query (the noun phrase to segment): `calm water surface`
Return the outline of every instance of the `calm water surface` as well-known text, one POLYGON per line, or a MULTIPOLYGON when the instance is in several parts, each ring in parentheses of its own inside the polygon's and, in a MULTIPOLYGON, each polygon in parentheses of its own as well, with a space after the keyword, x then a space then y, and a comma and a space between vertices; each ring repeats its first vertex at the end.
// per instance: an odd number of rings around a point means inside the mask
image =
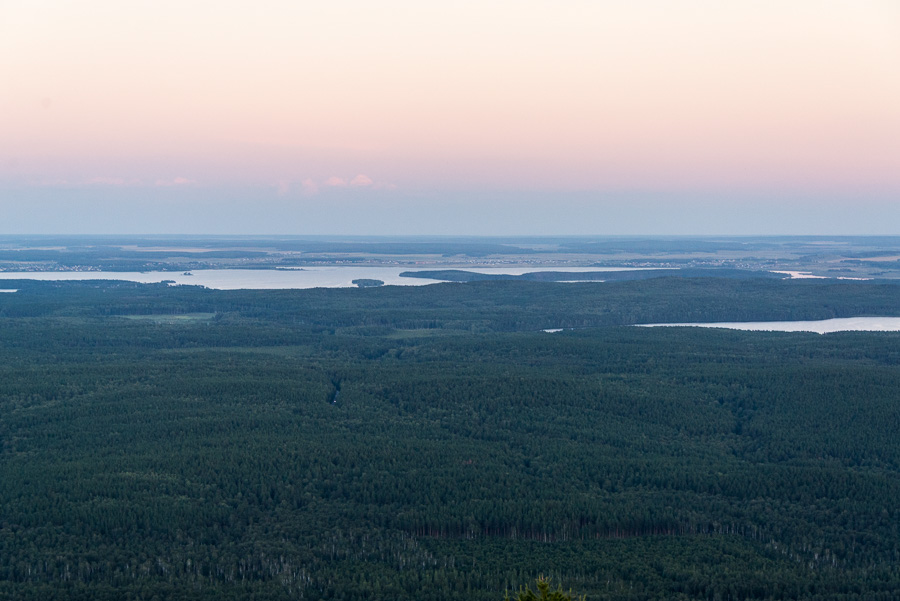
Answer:
POLYGON ((821 334, 843 331, 900 331, 900 317, 853 317, 811 321, 738 322, 690 323, 642 324, 638 327, 694 327, 721 328, 756 331, 807 332, 813 332, 821 334))
POLYGON ((156 283, 173 280, 176 284, 199 285, 215 289, 304 289, 322 287, 351 287, 354 279, 380 279, 387 285, 417 286, 438 283, 438 280, 400 277, 400 272, 439 269, 458 269, 475 272, 516 275, 541 271, 590 272, 604 272, 630 270, 630 268, 564 267, 509 267, 487 268, 452 267, 427 267, 317 266, 300 269, 274 269, 252 270, 231 269, 217 270, 196 270, 187 275, 181 272, 105 272, 101 271, 79 272, 0 272, 0 280, 22 279, 50 281, 93 280, 123 280, 144 283, 156 283))

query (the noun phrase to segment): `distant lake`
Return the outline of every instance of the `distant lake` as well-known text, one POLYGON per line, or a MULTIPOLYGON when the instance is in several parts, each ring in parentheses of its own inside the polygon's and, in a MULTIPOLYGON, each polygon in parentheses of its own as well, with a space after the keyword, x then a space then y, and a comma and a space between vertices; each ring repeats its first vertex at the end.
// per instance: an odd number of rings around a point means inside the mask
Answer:
MULTIPOLYGON (((313 266, 300 269, 272 269, 250 270, 234 269, 212 270, 195 270, 186 275, 182 272, 163 271, 141 272, 115 272, 93 271, 69 272, 0 272, 0 280, 31 280, 54 281, 93 280, 122 280, 143 283, 158 283, 164 281, 173 281, 177 284, 205 286, 209 288, 226 290, 237 289, 305 289, 321 287, 353 287, 352 279, 380 279, 387 285, 418 286, 441 282, 431 279, 400 277, 400 272, 432 269, 436 267, 408 266, 387 267, 369 266, 313 266)), ((597 272, 630 271, 634 268, 572 267, 495 267, 488 268, 461 266, 446 267, 481 273, 519 275, 526 273, 544 271, 567 272, 597 272)))
POLYGON ((720 328, 755 331, 806 332, 812 332, 822 334, 843 331, 900 331, 900 317, 853 317, 811 321, 737 322, 689 323, 649 324, 639 324, 639 327, 693 327, 720 328))

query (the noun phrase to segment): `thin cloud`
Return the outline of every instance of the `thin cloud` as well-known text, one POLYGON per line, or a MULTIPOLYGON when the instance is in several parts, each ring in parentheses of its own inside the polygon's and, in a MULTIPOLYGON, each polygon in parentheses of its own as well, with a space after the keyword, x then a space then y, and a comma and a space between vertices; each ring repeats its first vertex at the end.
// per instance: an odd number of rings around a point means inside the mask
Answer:
POLYGON ((277 196, 285 196, 296 190, 304 196, 316 196, 324 189, 335 188, 370 189, 375 190, 394 190, 398 187, 392 183, 376 181, 364 174, 359 174, 349 179, 337 176, 332 176, 326 179, 317 181, 311 178, 306 178, 299 182, 284 179, 278 181, 275 185, 277 196))
POLYGON ((85 181, 86 186, 87 185, 120 186, 126 185, 126 181, 124 179, 111 177, 96 177, 85 181))
POLYGON ((364 174, 358 174, 349 180, 335 176, 330 177, 321 184, 326 187, 341 187, 362 188, 367 188, 379 190, 394 190, 398 187, 395 184, 388 182, 377 181, 364 174))
POLYGON ((362 174, 359 174, 349 181, 350 186, 359 187, 363 187, 372 186, 374 183, 372 179, 367 176, 362 174))
POLYGON ((312 196, 318 194, 319 190, 319 186, 311 179, 307 178, 301 183, 302 187, 302 193, 306 196, 312 196))
POLYGON ((183 177, 176 177, 170 180, 166 180, 160 179, 156 180, 155 185, 159 187, 164 187, 181 186, 195 184, 197 181, 183 177))
POLYGON ((87 179, 78 181, 72 181, 64 179, 60 180, 47 180, 40 182, 40 185, 47 186, 76 187, 133 187, 142 185, 142 181, 136 178, 128 179, 118 177, 104 176, 98 176, 87 179))
POLYGON ((276 190, 276 194, 280 197, 286 196, 290 192, 291 188, 291 182, 287 180, 281 180, 277 183, 276 190))

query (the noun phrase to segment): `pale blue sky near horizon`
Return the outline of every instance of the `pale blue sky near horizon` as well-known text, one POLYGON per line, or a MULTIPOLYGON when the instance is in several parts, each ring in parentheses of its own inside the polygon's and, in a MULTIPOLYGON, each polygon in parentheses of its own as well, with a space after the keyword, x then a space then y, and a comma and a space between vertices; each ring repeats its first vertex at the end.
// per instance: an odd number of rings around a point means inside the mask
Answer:
POLYGON ((900 233, 900 201, 890 198, 859 203, 841 196, 800 196, 709 193, 695 194, 652 192, 546 192, 474 191, 449 194, 399 194, 395 192, 336 190, 309 198, 274 198, 267 190, 248 187, 223 188, 174 188, 162 194, 154 190, 134 190, 125 195, 121 189, 7 189, 0 192, 1 234, 181 234, 220 235, 502 235, 892 235, 900 233))

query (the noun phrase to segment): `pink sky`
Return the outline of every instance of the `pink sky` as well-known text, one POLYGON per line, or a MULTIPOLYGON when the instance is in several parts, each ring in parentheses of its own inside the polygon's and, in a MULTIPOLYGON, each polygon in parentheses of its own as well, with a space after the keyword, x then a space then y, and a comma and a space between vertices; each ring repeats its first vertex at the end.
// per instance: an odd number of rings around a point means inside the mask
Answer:
POLYGON ((123 2, 112 0, 6 0, 0 8, 0 186, 118 186, 124 188, 262 186, 274 195, 314 195, 341 180, 360 190, 420 192, 478 190, 610 191, 619 190, 834 192, 882 197, 900 192, 900 4, 894 0, 810 0, 737 2, 700 0, 454 2, 441 5, 408 0, 307 2, 123 2))

